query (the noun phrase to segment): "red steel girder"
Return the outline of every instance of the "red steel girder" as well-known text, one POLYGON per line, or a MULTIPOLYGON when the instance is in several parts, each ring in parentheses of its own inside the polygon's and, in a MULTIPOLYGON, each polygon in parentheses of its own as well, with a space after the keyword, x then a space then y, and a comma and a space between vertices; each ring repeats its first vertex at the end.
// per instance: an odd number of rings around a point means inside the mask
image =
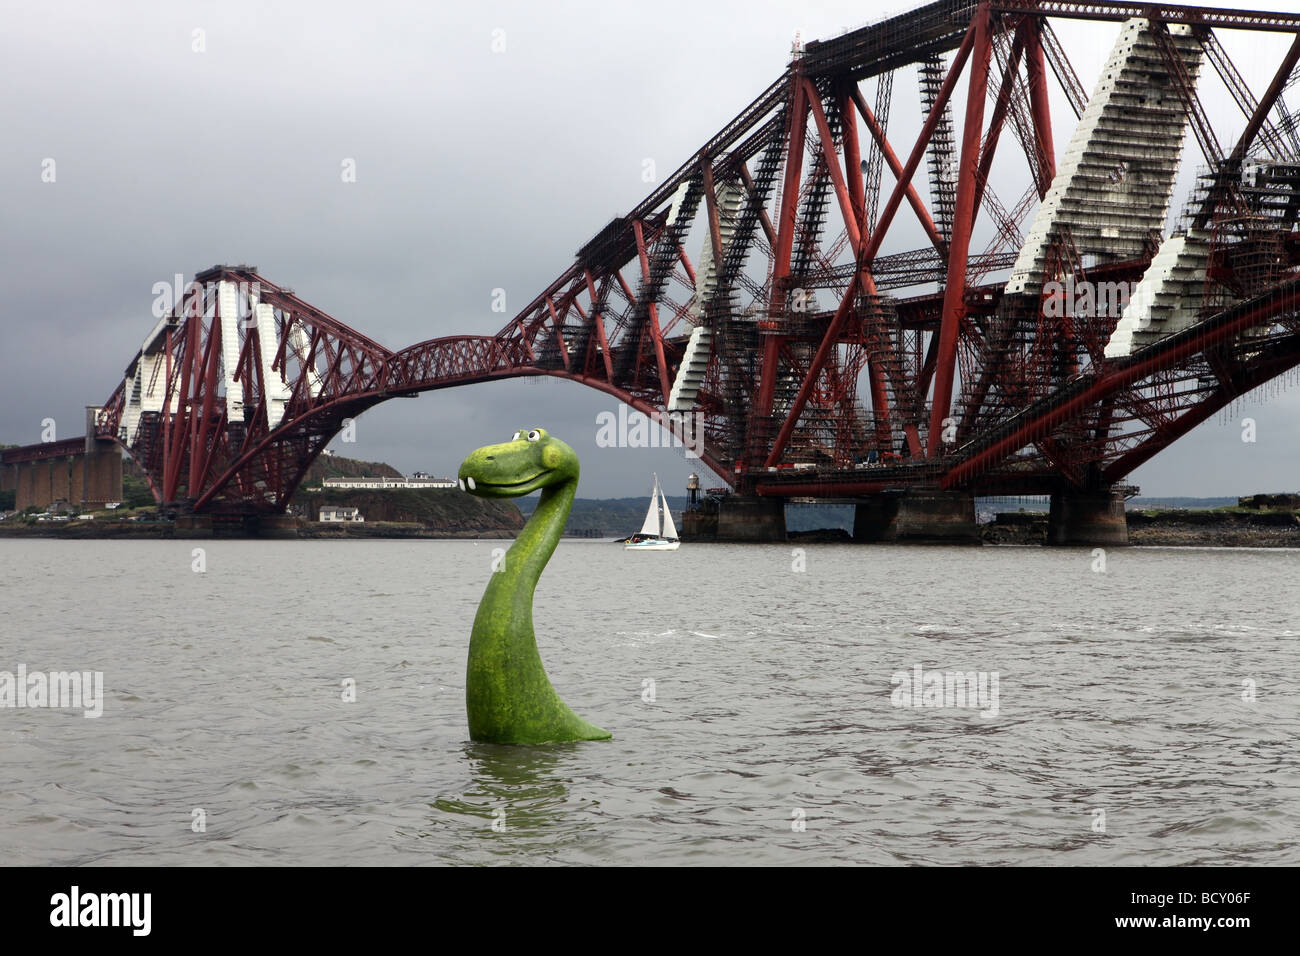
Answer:
MULTIPOLYGON (((791 104, 787 116, 786 145, 783 183, 781 189, 772 264, 771 296, 769 302, 769 315, 777 315, 785 311, 790 264, 796 227, 799 186, 803 157, 808 108, 806 89, 798 73, 791 77, 791 104)), ((777 380, 780 374, 780 341, 774 336, 768 336, 765 343, 754 410, 756 421, 764 421, 771 415, 777 380)))
MULTIPOLYGON (((7 449, 0 449, 0 465, 17 464, 49 459, 63 458, 84 453, 85 449, 85 435, 70 439, 66 439, 7 449)), ((110 406, 115 399, 110 399, 110 406)))
POLYGON ((938 455, 942 446, 943 421, 949 416, 954 381, 957 338, 965 303, 967 259, 976 212, 974 201, 991 53, 990 18, 983 7, 974 22, 974 47, 961 154, 956 209, 935 374, 929 426, 929 457, 938 455))
POLYGON ((1300 30, 1300 14, 1138 2, 1117 2, 1113 0, 991 0, 993 11, 1032 13, 1068 19, 1094 20, 1120 22, 1135 18, 1145 18, 1176 24, 1203 25, 1233 29, 1287 32, 1300 30))
POLYGON ((1055 152, 1043 43, 1046 24, 1042 20, 1032 19, 1027 21, 1024 39, 1032 118, 1032 127, 1036 136, 1035 145, 1043 175, 1038 185, 1039 197, 1043 198, 1056 174, 1055 152))
POLYGON ((960 487, 964 481, 1039 437, 1050 434, 1051 429, 1099 401, 1159 370, 1173 367, 1186 358, 1214 347, 1250 327, 1284 312, 1292 312, 1300 307, 1300 279, 1292 279, 1257 298, 1150 346, 1131 359, 1097 375, 1082 379, 1073 394, 1053 396, 1054 400, 1041 410, 1029 409, 1019 417, 1022 421, 1009 423, 984 447, 955 464, 944 476, 942 484, 945 488, 960 487))
MULTIPOLYGON (((930 140, 974 45, 979 20, 970 26, 936 98, 907 163, 870 237, 865 237, 865 244, 856 251, 857 271, 835 314, 807 371, 799 391, 765 461, 765 467, 774 467, 786 446, 811 393, 817 375, 835 345, 852 306, 862 277, 866 276, 868 281, 870 265, 919 166, 930 140)), ((874 294, 874 286, 870 286, 867 294, 874 294)))

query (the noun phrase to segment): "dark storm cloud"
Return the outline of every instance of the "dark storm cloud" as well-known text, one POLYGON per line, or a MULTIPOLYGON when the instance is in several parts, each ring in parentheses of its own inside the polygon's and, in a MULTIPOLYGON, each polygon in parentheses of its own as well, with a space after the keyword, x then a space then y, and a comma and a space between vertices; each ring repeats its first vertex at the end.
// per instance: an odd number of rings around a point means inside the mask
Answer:
MULTIPOLYGON (((393 348, 440 335, 496 332, 508 317, 491 311, 493 289, 505 289, 511 315, 567 267, 577 247, 647 193, 642 161, 652 159, 661 177, 672 171, 782 71, 796 30, 807 40, 860 25, 904 6, 863 4, 432 4, 76 3, 10 8, 0 40, 3 216, 0 232, 0 442, 36 442, 43 418, 54 417, 65 437, 82 433, 83 405, 103 402, 151 325, 152 284, 220 262, 246 263, 356 329, 393 348), (56 162, 56 182, 41 182, 42 161, 56 162), (341 163, 355 160, 356 183, 342 182, 341 163)), ((641 494, 656 469, 671 490, 697 465, 675 452, 596 449, 594 421, 613 400, 570 383, 514 381, 441 391, 380 406, 360 419, 354 455, 449 474, 467 451, 527 424, 543 424, 575 446, 584 461, 583 495, 641 494)), ((1293 487, 1295 404, 1253 408, 1260 429, 1247 481, 1235 423, 1207 427, 1138 474, 1149 492, 1190 493, 1293 487)), ((1101 29, 1075 61, 1087 87, 1114 34, 1101 29)), ((895 100, 898 136, 918 125, 915 90, 901 80, 895 100)), ((1005 196, 1016 197, 1023 185, 998 182, 1005 196)), ((1247 72, 1258 91, 1268 78, 1247 72)))

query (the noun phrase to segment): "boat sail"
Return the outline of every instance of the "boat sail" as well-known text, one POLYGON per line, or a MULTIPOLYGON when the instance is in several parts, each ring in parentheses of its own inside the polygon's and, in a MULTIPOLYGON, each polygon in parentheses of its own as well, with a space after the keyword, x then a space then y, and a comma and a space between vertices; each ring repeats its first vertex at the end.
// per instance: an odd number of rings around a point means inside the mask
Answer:
POLYGON ((679 543, 679 536, 672 517, 670 508, 661 487, 660 492, 660 500, 662 508, 663 522, 663 528, 662 535, 666 539, 679 543))
POLYGON ((640 531, 626 541, 625 548, 631 550, 675 551, 679 548, 680 542, 672 514, 656 475, 647 513, 640 531))

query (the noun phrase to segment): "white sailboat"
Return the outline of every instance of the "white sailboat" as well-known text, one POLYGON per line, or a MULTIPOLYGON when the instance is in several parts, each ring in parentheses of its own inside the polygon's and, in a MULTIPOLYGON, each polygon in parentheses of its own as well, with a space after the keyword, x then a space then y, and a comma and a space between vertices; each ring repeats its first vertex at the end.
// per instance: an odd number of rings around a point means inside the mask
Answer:
POLYGON ((671 512, 657 478, 656 473, 654 486, 645 520, 640 530, 626 541, 625 548, 631 550, 676 551, 679 547, 680 542, 671 512))

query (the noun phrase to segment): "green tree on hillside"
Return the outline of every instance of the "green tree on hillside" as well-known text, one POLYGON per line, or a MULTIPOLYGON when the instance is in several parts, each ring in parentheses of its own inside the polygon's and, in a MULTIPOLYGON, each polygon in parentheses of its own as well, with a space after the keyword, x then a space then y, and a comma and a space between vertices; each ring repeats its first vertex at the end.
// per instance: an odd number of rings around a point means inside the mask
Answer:
POLYGON ((150 490, 146 481, 142 478, 131 475, 124 475, 122 484, 123 490, 123 505, 127 508, 135 508, 148 507, 155 504, 155 499, 153 494, 150 490))

